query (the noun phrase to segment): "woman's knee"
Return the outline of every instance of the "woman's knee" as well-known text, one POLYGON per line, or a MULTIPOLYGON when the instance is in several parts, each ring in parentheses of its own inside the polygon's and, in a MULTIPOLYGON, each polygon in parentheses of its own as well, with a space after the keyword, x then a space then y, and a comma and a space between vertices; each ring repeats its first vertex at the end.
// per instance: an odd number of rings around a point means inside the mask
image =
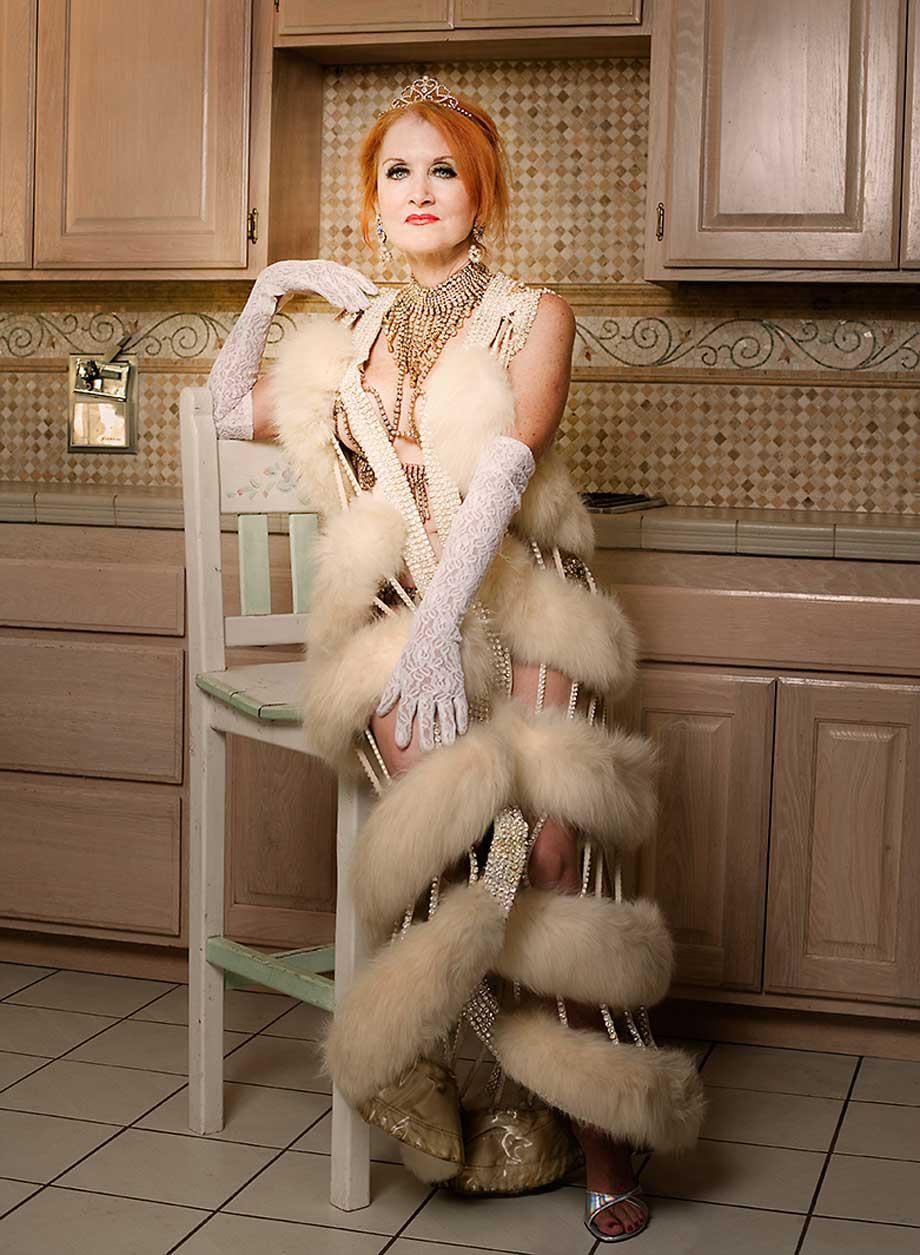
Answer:
POLYGON ((529 883, 536 888, 576 891, 581 885, 578 872, 577 841, 574 833, 561 822, 549 817, 537 837, 529 858, 527 872, 529 883))

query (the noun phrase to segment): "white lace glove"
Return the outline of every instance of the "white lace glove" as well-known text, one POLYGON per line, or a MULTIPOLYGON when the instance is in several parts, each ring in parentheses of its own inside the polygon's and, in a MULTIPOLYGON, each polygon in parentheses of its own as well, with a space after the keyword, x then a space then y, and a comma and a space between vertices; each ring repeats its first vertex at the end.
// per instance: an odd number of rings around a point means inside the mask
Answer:
POLYGON ((413 717, 419 716, 419 746, 425 751, 434 747, 434 720, 437 713, 442 743, 449 744, 468 729, 468 707, 460 658, 460 625, 499 547, 509 521, 534 470, 535 460, 529 447, 514 437, 496 436, 477 462, 467 493, 455 517, 433 577, 414 616, 412 632, 381 697, 376 714, 385 715, 399 699, 394 737, 397 747, 406 748, 411 740, 413 717))
POLYGON ((358 271, 331 261, 317 260, 283 260, 267 266, 257 277, 246 304, 214 361, 207 382, 213 400, 213 413, 218 438, 253 439, 252 390, 255 385, 270 326, 278 299, 289 294, 306 291, 316 292, 334 305, 352 312, 365 309, 378 290, 374 283, 358 271))

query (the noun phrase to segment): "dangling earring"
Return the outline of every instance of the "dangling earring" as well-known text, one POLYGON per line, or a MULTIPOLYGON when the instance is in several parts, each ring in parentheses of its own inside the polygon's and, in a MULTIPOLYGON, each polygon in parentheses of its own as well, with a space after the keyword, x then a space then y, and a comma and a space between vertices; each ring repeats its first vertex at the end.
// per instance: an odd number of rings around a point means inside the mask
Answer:
POLYGON ((484 230, 481 224, 475 222, 472 229, 472 241, 469 248, 469 260, 474 263, 482 261, 482 251, 478 246, 482 241, 484 237, 484 230))
POLYGON ((392 254, 387 245, 387 238, 383 226, 379 211, 376 212, 375 228, 378 239, 380 254, 382 260, 385 264, 389 264, 392 260, 392 254))

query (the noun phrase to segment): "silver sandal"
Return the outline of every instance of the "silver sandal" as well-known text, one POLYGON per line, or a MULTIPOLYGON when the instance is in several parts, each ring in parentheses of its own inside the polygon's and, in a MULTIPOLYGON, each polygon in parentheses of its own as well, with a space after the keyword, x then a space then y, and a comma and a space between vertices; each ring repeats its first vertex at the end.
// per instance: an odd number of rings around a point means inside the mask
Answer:
POLYGON ((631 1189, 619 1194, 610 1194, 593 1191, 586 1191, 585 1206, 585 1226, 593 1236, 603 1242, 617 1242, 637 1236, 648 1226, 650 1216, 648 1207, 642 1199, 642 1204, 646 1210, 646 1220, 634 1229, 617 1234, 609 1234, 602 1231, 596 1224, 596 1220, 600 1213, 621 1200, 634 1199, 640 1201, 637 1196, 641 1194, 642 1186, 638 1184, 631 1189))

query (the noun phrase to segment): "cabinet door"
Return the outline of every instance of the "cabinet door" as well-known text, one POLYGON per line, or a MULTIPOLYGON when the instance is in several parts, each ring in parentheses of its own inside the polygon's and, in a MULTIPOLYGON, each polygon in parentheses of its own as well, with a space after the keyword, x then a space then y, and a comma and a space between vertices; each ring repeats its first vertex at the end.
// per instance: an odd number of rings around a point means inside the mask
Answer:
POLYGON ((901 253, 901 266, 905 268, 920 268, 920 0, 910 0, 905 123, 904 158, 903 166, 904 194, 902 213, 901 253))
POLYGON ((280 0, 275 32, 277 37, 333 31, 342 33, 380 30, 415 30, 445 28, 449 26, 449 0, 381 0, 280 0))
POLYGON ((770 859, 765 989, 776 992, 822 994, 887 1003, 920 1000, 920 816, 917 811, 920 782, 920 685, 862 677, 834 678, 784 678, 779 681, 777 712, 777 747, 770 859))
POLYGON ((662 765, 659 782, 659 822, 654 840, 640 850, 636 888, 659 903, 672 931, 676 952, 675 983, 749 990, 760 990, 775 682, 772 677, 742 672, 721 672, 702 667, 646 666, 626 701, 627 721, 651 737, 660 749, 662 765))
POLYGON ((642 22, 642 0, 594 0, 593 4, 586 0, 455 0, 455 26, 460 27, 492 27, 629 24, 642 22))
POLYGON ((245 267, 247 262, 246 222, 247 204, 251 0, 157 0, 43 0, 39 10, 35 238, 35 267, 245 267))
POLYGON ((905 0, 663 0, 655 11, 655 82, 669 100, 653 126, 651 165, 665 168, 657 186, 664 208, 661 263, 666 266, 894 268, 898 265, 900 170, 904 80, 905 0))
POLYGON ((4 0, 0 7, 0 190, 0 266, 10 268, 30 268, 32 253, 32 167, 34 115, 36 0, 4 0))

